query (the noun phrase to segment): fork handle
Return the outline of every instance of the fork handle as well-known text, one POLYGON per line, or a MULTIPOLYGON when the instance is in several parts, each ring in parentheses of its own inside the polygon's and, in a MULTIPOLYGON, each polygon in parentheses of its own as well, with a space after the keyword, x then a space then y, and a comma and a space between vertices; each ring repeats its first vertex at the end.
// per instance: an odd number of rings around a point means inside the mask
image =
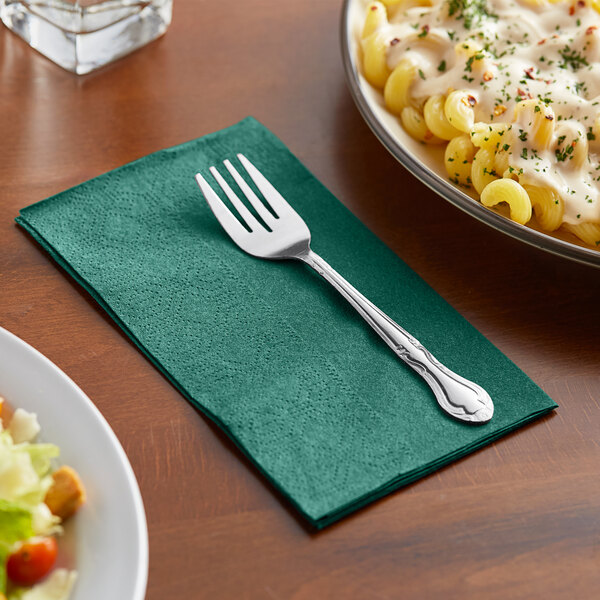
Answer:
POLYGON ((399 357, 423 377, 432 390, 440 407, 456 419, 475 424, 487 423, 493 416, 494 406, 489 394, 481 387, 455 373, 441 363, 418 341, 366 298, 338 273, 323 259, 311 250, 297 257, 313 268, 338 291, 357 311, 399 357))

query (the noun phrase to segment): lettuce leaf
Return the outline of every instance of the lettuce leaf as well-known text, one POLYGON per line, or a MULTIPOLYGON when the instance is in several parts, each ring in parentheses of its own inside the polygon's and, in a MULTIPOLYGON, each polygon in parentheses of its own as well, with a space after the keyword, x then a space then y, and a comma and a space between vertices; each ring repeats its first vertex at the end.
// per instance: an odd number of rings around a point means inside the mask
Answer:
POLYGON ((11 551, 12 546, 15 542, 29 538, 34 534, 32 520, 32 513, 25 508, 15 503, 5 500, 0 499, 0 592, 5 593, 6 589, 6 560, 11 551))
POLYGON ((2 431, 0 435, 0 498, 33 507, 43 501, 46 493, 53 481, 50 476, 51 460, 60 454, 58 447, 52 444, 33 444, 26 442, 15 445, 8 431, 2 431))
POLYGON ((10 547, 15 542, 26 539, 33 536, 32 515, 31 511, 16 503, 0 499, 0 544, 4 544, 10 547))
POLYGON ((39 477, 43 477, 49 474, 52 466, 51 463, 52 459, 58 457, 60 452, 57 445, 46 443, 37 443, 33 444, 27 443, 13 447, 20 451, 29 454, 32 466, 39 477))

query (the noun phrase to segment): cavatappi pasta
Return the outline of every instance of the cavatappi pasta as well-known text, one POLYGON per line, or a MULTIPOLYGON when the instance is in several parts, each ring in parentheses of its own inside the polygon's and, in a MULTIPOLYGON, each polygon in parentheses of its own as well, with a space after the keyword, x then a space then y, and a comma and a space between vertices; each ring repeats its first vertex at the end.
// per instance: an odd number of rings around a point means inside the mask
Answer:
POLYGON ((382 91, 386 108, 398 117, 407 133, 424 144, 445 145, 444 160, 449 179, 456 184, 474 189, 485 206, 508 205, 511 219, 525 225, 534 217, 541 229, 550 232, 562 228, 600 251, 600 0, 384 0, 365 3, 365 19, 360 36, 363 72, 368 82, 382 91))

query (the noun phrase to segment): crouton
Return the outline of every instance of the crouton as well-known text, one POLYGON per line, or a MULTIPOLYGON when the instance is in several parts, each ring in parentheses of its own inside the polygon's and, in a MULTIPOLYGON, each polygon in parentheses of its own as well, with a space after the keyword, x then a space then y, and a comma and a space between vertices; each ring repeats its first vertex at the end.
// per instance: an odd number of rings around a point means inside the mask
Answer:
POLYGON ((64 520, 74 514, 85 501, 86 497, 85 490, 79 477, 75 471, 70 467, 66 466, 62 466, 52 474, 53 479, 53 483, 46 495, 44 501, 52 513, 64 520))
POLYGON ((6 400, 6 399, 0 396, 0 431, 7 428, 11 420, 13 415, 13 411, 11 407, 6 400))
MULTIPOLYGON (((2 430, 3 426, 3 422, 7 422, 7 404, 5 400, 1 395, 0 398, 0 431, 2 430)), ((0 600, 2 600, 1 596, 0 600)))

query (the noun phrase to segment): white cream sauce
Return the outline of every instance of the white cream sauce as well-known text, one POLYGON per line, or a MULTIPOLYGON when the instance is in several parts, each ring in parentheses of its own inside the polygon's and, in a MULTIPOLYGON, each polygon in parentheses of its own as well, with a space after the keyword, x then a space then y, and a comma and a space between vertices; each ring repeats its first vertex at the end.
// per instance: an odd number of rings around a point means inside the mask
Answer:
POLYGON ((533 135, 528 123, 513 123, 513 130, 519 128, 510 146, 511 162, 523 183, 554 189, 564 199, 564 223, 600 222, 600 139, 594 139, 593 125, 600 112, 600 15, 582 2, 530 5, 520 0, 434 0, 433 6, 390 9, 390 24, 385 33, 388 40, 388 64, 391 69, 405 56, 417 64, 418 74, 411 93, 424 102, 430 95, 447 93, 449 88, 469 90, 476 99, 475 122, 513 122, 516 102, 530 97, 542 99, 554 112, 555 131, 549 149, 535 152, 531 144, 533 135), (575 167, 569 154, 564 155, 564 135, 572 136, 578 133, 588 139, 590 155, 581 168, 575 167), (483 49, 471 60, 466 53, 457 55, 455 45, 475 42, 483 49), (486 7, 487 13, 472 9, 474 2, 486 7), (517 136, 521 129, 528 132, 524 140, 517 136), (453 5, 457 9, 451 17, 448 13, 453 5))

